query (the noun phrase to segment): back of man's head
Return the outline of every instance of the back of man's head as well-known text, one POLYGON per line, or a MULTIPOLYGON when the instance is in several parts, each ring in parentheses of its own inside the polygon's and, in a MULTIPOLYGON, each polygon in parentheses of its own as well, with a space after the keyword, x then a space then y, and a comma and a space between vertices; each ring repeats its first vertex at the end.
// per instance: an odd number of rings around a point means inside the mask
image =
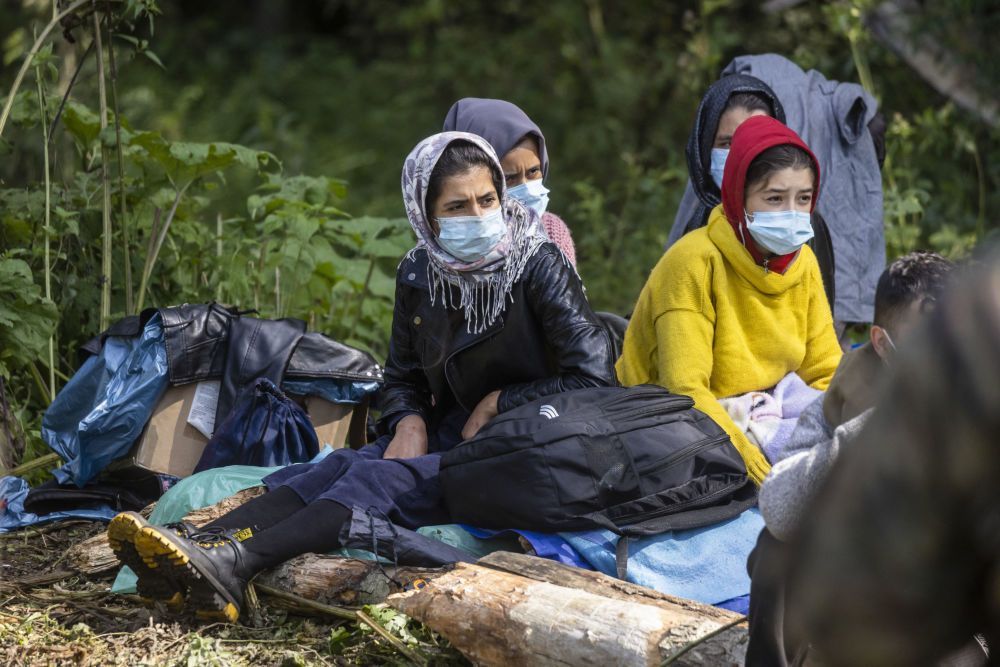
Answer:
POLYGON ((937 253, 922 251, 916 251, 903 256, 892 262, 881 275, 876 288, 874 322, 875 327, 887 330, 893 339, 903 337, 920 316, 932 309, 940 292, 946 283, 954 264, 937 253))

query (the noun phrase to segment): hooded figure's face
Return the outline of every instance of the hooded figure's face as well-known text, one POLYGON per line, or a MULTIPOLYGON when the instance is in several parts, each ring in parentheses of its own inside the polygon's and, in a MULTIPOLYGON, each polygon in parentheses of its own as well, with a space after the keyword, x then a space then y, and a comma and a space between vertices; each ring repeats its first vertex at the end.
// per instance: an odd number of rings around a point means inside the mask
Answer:
POLYGON ((526 136, 517 143, 514 147, 501 157, 501 163, 507 187, 513 188, 529 181, 543 179, 542 161, 537 140, 531 136, 526 136))
POLYGON ((751 110, 741 107, 735 107, 727 110, 721 115, 713 142, 713 148, 722 149, 729 149, 733 135, 738 127, 749 118, 756 116, 761 116, 770 115, 761 109, 751 110))

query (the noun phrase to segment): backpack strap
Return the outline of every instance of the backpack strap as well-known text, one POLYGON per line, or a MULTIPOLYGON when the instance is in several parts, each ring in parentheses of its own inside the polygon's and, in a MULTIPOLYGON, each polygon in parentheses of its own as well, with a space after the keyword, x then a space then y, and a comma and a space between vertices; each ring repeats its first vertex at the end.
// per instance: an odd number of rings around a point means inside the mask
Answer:
POLYGON ((629 550, 628 543, 630 538, 624 535, 620 537, 616 546, 616 577, 624 581, 627 575, 628 555, 629 550))

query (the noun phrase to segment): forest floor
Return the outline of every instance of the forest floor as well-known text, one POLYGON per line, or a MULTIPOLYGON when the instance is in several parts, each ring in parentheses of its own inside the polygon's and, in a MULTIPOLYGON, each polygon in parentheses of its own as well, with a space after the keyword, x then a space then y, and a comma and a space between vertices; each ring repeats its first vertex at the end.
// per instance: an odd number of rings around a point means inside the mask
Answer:
POLYGON ((0 535, 0 665, 175 665, 189 667, 197 665, 404 665, 409 664, 464 665, 469 663, 440 637, 383 604, 369 607, 364 610, 408 650, 408 657, 366 625, 338 619, 302 615, 272 605, 264 598, 243 624, 216 623, 207 626, 186 615, 168 615, 165 610, 144 608, 137 596, 111 594, 110 589, 117 571, 89 577, 79 575, 62 566, 69 547, 105 529, 103 523, 71 521, 0 535))

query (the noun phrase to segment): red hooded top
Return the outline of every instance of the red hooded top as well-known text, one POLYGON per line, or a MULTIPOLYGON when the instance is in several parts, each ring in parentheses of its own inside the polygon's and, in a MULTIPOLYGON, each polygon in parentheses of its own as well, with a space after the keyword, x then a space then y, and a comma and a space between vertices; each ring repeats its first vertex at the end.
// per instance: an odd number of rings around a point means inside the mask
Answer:
MULTIPOLYGON (((733 136, 723 175, 722 202, 725 214, 733 229, 756 263, 762 264, 768 253, 758 246, 749 233, 745 216, 744 195, 746 174, 752 161, 762 152, 774 146, 789 144, 803 149, 812 161, 817 175, 810 212, 814 209, 819 194, 819 162, 809 148, 795 132, 776 119, 768 116, 754 116, 739 125, 733 136)), ((783 274, 798 252, 788 254, 772 257, 768 263, 768 269, 783 274)))

